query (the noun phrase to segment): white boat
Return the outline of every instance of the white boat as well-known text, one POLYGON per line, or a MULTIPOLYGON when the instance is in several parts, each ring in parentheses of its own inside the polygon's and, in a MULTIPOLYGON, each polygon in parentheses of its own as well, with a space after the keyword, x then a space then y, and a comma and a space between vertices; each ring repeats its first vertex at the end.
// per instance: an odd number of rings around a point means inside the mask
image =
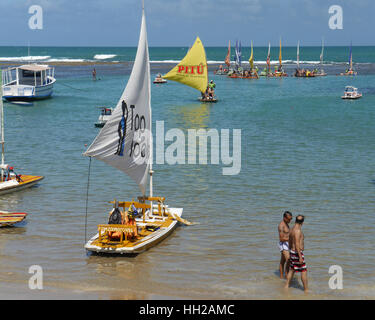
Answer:
POLYGON ((49 98, 53 92, 53 87, 56 80, 54 77, 54 68, 47 65, 29 64, 10 68, 3 71, 2 79, 3 85, 3 98, 10 101, 18 101, 42 99, 49 98))
POLYGON ((100 110, 100 115, 98 119, 98 122, 95 123, 95 127, 103 127, 108 120, 112 114, 113 110, 113 108, 101 107, 99 107, 101 111, 100 110))
MULTIPOLYGON (((4 100, 0 99, 0 108, 1 126, 0 130, 1 134, 1 139, 0 143, 2 148, 1 153, 0 178, 0 195, 12 192, 17 191, 33 186, 44 178, 43 176, 21 175, 15 173, 14 168, 5 163, 5 151, 4 128, 4 118, 3 101, 4 100)), ((0 86, 0 97, 2 94, 2 86, 0 86)), ((1 74, 1 68, 0 71, 1 74)))
POLYGON ((362 97, 362 94, 358 92, 358 89, 352 86, 346 86, 345 89, 344 96, 340 97, 343 99, 357 99, 362 97))
POLYGON ((143 9, 141 29, 136 57, 128 83, 115 109, 106 124, 83 155, 100 160, 130 176, 138 185, 142 193, 137 201, 113 201, 114 208, 109 214, 108 224, 99 224, 97 234, 90 239, 84 246, 87 251, 109 254, 137 254, 155 245, 172 233, 177 226, 178 222, 186 222, 181 217, 183 208, 169 208, 165 203, 165 197, 153 197, 152 171, 152 132, 150 67, 146 28, 145 14, 143 9), (149 196, 145 195, 149 185, 149 196))
POLYGON ((163 79, 161 75, 162 74, 158 74, 157 78, 156 76, 153 82, 155 84, 162 84, 167 83, 167 80, 163 79))

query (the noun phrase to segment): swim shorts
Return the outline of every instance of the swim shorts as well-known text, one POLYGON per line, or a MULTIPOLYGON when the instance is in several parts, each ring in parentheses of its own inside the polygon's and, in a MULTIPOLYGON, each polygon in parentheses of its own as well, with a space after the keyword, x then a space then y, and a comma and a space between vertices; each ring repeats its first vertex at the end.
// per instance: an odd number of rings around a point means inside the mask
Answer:
POLYGON ((289 245, 288 241, 283 241, 285 242, 280 241, 278 245, 279 245, 279 248, 280 252, 285 251, 283 250, 289 251, 289 245))
POLYGON ((299 258, 298 253, 292 250, 290 250, 290 268, 294 270, 296 272, 305 272, 307 271, 307 267, 306 267, 304 255, 302 251, 301 250, 301 254, 303 262, 301 263, 299 262, 299 258))

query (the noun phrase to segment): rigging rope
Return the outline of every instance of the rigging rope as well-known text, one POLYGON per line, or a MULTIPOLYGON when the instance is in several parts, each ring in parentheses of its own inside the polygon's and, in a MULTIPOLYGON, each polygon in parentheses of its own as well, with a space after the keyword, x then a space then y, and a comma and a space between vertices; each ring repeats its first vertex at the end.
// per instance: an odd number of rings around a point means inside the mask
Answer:
POLYGON ((87 93, 88 90, 81 89, 73 87, 69 85, 59 82, 57 83, 60 85, 62 85, 69 88, 80 91, 86 91, 87 93))
POLYGON ((88 174, 87 186, 86 201, 86 206, 85 223, 85 245, 87 241, 87 224, 88 206, 89 188, 90 179, 91 167, 91 162, 92 158, 90 157, 89 163, 88 174))

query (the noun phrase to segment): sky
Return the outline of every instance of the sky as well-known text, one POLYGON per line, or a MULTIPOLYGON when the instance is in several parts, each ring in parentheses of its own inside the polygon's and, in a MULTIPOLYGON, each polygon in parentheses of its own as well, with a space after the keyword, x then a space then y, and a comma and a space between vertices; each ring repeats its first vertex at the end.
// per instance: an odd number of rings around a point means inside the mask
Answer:
MULTIPOLYGON (((302 46, 319 46, 323 36, 326 46, 342 45, 346 46, 352 41, 354 45, 375 45, 373 33, 375 29, 375 0, 144 0, 148 35, 149 46, 189 46, 198 35, 206 46, 227 46, 230 39, 233 44, 236 40, 241 40, 243 45, 249 46, 251 40, 257 46, 267 46, 269 41, 275 46, 282 37, 283 46, 296 46, 298 39, 302 46), (331 30, 328 21, 332 15, 328 12, 331 5, 340 5, 343 11, 343 29, 331 30)), ((142 0, 0 0, 0 46, 27 46, 30 41, 30 46, 115 46, 120 47, 137 46, 141 20, 142 0), (43 30, 33 30, 29 28, 29 20, 32 16, 28 10, 33 5, 39 5, 43 10, 43 30)))

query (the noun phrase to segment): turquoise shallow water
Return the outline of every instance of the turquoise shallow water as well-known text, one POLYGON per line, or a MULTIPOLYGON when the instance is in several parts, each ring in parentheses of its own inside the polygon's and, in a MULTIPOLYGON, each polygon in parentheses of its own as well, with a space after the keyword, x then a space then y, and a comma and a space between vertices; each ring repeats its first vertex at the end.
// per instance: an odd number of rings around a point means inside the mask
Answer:
MULTIPOLYGON (((223 299, 300 298, 302 292, 297 282, 293 283, 289 295, 285 295, 277 273, 279 260, 277 226, 284 210, 305 214, 305 254, 309 271, 311 293, 307 298, 375 298, 373 243, 374 235, 375 152, 373 147, 375 135, 373 121, 375 114, 375 75, 371 74, 348 78, 331 75, 323 78, 303 79, 294 78, 249 80, 233 79, 210 75, 217 85, 216 93, 221 101, 213 106, 196 102, 198 94, 195 90, 176 83, 152 87, 153 120, 165 120, 165 131, 177 127, 185 132, 191 128, 242 129, 242 165, 240 175, 222 176, 222 165, 155 165, 155 194, 166 196, 170 206, 184 206, 184 218, 199 224, 177 229, 172 236, 151 250, 132 258, 87 256, 83 248, 85 238, 84 225, 88 159, 82 156, 86 144, 90 144, 98 131, 93 125, 98 116, 98 105, 115 105, 128 79, 128 67, 121 65, 98 66, 99 81, 93 82, 90 78, 91 66, 59 66, 56 71, 57 81, 53 99, 36 102, 32 108, 5 104, 6 130, 6 160, 22 173, 42 175, 46 177, 38 187, 0 197, 0 210, 30 212, 26 228, 0 229, 0 281, 14 287, 19 297, 59 296, 65 294, 71 297, 92 298, 219 298, 223 299), (29 265, 42 265, 44 272, 44 292, 32 293, 27 286, 29 265), (344 289, 336 292, 328 287, 330 265, 341 265, 344 273, 344 289), (355 85, 365 95, 359 101, 340 100, 345 85, 355 85)), ((138 189, 128 177, 94 159, 90 181, 88 235, 95 233, 97 224, 105 221, 110 206, 107 202, 114 199, 129 199, 138 195, 138 189)), ((164 67, 153 66, 152 77, 164 67)), ((0 288, 0 297, 6 297, 8 293, 0 288)), ((327 72, 333 74, 335 70, 333 65, 327 72)))

